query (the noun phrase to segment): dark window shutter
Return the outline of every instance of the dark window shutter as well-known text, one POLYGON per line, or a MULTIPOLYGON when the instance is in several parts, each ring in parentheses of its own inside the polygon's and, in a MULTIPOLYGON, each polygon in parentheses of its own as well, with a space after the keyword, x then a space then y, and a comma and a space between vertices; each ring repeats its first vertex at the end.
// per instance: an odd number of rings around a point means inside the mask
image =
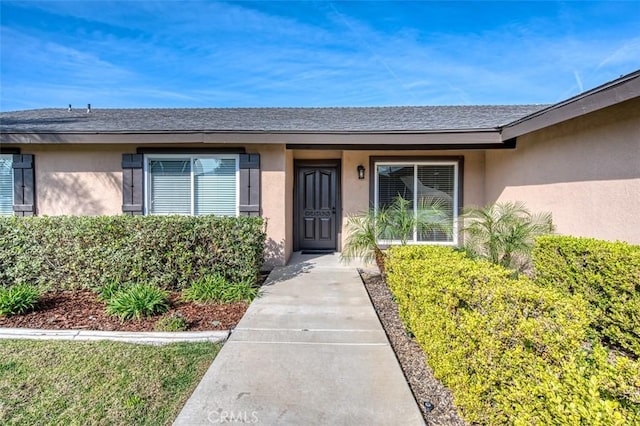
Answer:
POLYGON ((143 154, 122 154, 123 183, 123 199, 122 210, 124 214, 133 215, 143 215, 143 154))
POLYGON ((260 154, 240 154, 239 159, 239 170, 240 174, 239 181, 240 194, 239 201, 239 212, 241 216, 260 216, 260 154))
POLYGON ((13 208, 15 216, 31 216, 35 215, 35 187, 34 164, 34 156, 30 154, 14 154, 13 156, 14 188, 14 203, 13 208))

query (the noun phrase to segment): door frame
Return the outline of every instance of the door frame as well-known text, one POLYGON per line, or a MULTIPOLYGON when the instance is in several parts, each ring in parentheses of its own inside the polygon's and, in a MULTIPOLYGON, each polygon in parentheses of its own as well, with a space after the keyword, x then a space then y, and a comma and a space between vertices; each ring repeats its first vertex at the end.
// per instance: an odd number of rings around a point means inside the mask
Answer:
POLYGON ((341 179, 342 163, 341 159, 305 160, 294 160, 293 204, 293 251, 300 251, 299 232, 299 224, 300 216, 298 195, 299 179, 299 169, 305 167, 330 167, 336 169, 336 209, 335 232, 335 251, 339 253, 342 249, 341 238, 342 240, 342 211, 341 188, 341 179))

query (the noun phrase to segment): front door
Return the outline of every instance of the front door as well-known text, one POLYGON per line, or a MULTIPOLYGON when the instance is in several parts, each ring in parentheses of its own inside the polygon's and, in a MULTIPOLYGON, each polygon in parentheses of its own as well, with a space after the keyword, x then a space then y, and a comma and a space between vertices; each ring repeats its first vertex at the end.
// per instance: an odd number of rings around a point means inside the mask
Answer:
POLYGON ((296 216, 295 220, 297 244, 297 250, 309 250, 332 251, 336 250, 337 232, 338 190, 338 164, 317 165, 301 163, 296 166, 296 216))

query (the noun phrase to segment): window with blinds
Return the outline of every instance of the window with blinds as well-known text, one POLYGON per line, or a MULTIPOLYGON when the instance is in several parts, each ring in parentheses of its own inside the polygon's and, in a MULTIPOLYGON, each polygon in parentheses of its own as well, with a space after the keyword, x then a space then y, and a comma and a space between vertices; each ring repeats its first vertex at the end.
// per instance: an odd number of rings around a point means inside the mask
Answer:
POLYGON ((438 224, 443 226, 416 226, 407 241, 414 243, 432 243, 457 244, 458 189, 457 180, 458 166, 456 162, 443 162, 431 163, 427 162, 405 163, 378 162, 375 166, 375 210, 390 206, 398 196, 410 202, 409 207, 415 216, 421 219, 417 223, 438 224))
POLYGON ((238 215, 238 156, 212 156, 183 156, 159 157, 153 156, 146 159, 146 170, 148 202, 147 209, 148 214, 158 214, 215 215, 234 216, 238 215))
POLYGON ((13 159, 12 155, 0 155, 0 215, 5 216, 13 215, 13 168, 12 170, 13 159))

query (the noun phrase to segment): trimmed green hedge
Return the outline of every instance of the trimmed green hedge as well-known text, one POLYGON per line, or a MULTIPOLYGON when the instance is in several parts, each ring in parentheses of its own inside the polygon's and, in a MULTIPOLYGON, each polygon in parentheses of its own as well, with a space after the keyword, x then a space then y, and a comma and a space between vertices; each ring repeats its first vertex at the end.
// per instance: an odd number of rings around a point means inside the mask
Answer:
POLYGON ((144 282, 165 289, 178 290, 204 275, 215 273, 223 275, 231 282, 254 281, 263 262, 265 236, 263 219, 255 217, 177 216, 124 216, 80 216, 38 217, 22 218, 12 217, 0 218, 0 284, 4 286, 25 283, 36 285, 44 289, 98 288, 108 283, 144 282))
POLYGON ((640 356, 640 247, 621 242, 609 242, 586 238, 563 236, 548 236, 538 238, 533 253, 533 259, 535 270, 535 281, 542 286, 556 288, 568 294, 580 294, 591 304, 592 308, 598 315, 594 325, 598 333, 613 344, 633 352, 636 356, 640 356))
POLYGON ((510 278, 510 271, 487 262, 471 260, 462 252, 439 246, 407 246, 389 248, 386 264, 388 284, 396 299, 402 319, 415 336, 436 376, 453 392, 455 402, 467 422, 482 424, 595 424, 608 425, 637 424, 640 420, 640 364, 622 356, 614 357, 598 342, 588 341, 592 317, 588 303, 579 296, 567 295, 557 289, 540 287, 526 277, 510 278))

